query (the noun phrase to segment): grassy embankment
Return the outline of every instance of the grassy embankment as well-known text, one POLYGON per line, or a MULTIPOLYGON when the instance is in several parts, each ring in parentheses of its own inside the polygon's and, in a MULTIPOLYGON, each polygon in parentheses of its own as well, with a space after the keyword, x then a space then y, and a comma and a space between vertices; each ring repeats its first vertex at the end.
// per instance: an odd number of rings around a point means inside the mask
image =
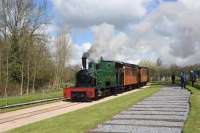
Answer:
POLYGON ((80 133, 85 132, 92 128, 94 128, 99 124, 111 118, 116 114, 128 108, 147 97, 160 90, 160 86, 153 86, 151 87, 140 91, 134 92, 125 96, 123 96, 101 103, 82 109, 72 112, 61 115, 57 117, 55 117, 48 119, 35 123, 18 128, 14 130, 10 131, 10 133, 27 133, 25 132, 34 133, 42 132, 45 133, 53 133, 57 132, 62 133, 80 133))
POLYGON ((199 84, 194 86, 196 87, 195 88, 190 86, 187 86, 188 90, 191 91, 192 94, 190 100, 190 111, 189 116, 184 128, 184 133, 200 133, 200 88, 199 84))
POLYGON ((40 92, 40 93, 38 92, 34 94, 31 94, 23 96, 9 97, 8 97, 6 102, 6 98, 0 98, 0 106, 5 106, 7 101, 7 105, 22 103, 27 102, 38 100, 53 98, 62 97, 63 93, 62 89, 57 90, 59 89, 55 90, 53 90, 46 92, 40 92))

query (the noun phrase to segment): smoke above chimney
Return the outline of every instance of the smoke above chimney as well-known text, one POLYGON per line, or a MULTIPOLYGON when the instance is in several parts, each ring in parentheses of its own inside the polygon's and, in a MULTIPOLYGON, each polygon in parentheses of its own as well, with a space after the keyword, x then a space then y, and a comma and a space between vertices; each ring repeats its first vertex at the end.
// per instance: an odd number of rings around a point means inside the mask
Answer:
MULTIPOLYGON (((146 17, 139 23, 131 25, 126 30, 122 30, 118 28, 111 24, 105 23, 91 27, 94 39, 93 44, 89 50, 89 60, 98 61, 102 55, 106 60, 111 60, 127 62, 136 64, 143 60, 148 60, 156 62, 159 57, 162 61, 162 65, 169 66, 172 64, 176 64, 180 66, 191 64, 200 64, 199 56, 200 58, 200 40, 199 36, 200 32, 200 18, 198 17, 200 8, 194 9, 187 8, 182 2, 177 2, 175 3, 164 3, 160 5, 157 9, 146 17)), ((83 54, 88 56, 87 54, 83 54)))
POLYGON ((88 58, 89 56, 89 52, 85 52, 84 54, 83 52, 82 58, 88 58))
POLYGON ((89 53, 87 52, 85 52, 82 57, 82 65, 84 70, 87 69, 87 58, 89 57, 89 53))

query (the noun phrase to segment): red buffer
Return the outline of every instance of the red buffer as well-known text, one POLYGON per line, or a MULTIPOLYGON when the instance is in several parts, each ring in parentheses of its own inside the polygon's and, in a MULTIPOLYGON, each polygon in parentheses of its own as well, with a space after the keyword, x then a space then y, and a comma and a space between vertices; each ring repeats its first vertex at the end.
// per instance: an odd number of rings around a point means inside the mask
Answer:
POLYGON ((71 87, 73 88, 65 88, 64 91, 64 97, 66 100, 69 99, 81 99, 88 100, 92 100, 96 98, 95 92, 95 88, 75 88, 71 87), (88 99, 85 99, 86 98, 88 99))

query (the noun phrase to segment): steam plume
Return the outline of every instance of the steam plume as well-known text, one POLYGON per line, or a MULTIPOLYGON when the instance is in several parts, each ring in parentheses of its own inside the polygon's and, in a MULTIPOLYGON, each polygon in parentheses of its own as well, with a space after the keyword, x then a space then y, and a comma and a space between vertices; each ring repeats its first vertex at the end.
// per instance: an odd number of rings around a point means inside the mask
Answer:
POLYGON ((163 62, 163 64, 168 65, 172 64, 183 65, 195 64, 200 63, 200 36, 200 18, 199 16, 200 8, 190 8, 184 1, 180 1, 175 3, 164 3, 160 5, 160 7, 150 14, 142 21, 136 25, 134 24, 128 26, 125 30, 121 31, 111 24, 104 23, 100 25, 93 26, 91 29, 93 33, 94 37, 94 41, 92 47, 88 51, 90 59, 94 60, 98 60, 102 56, 106 59, 124 61, 132 63, 138 63, 141 59, 146 59, 155 61, 159 56, 163 62))

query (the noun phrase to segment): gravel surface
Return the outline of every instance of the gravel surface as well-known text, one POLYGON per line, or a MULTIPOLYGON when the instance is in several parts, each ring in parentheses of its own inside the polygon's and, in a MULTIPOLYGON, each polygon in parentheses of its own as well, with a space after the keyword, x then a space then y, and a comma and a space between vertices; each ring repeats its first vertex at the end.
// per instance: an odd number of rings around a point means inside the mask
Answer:
POLYGON ((161 126, 168 127, 182 127, 183 125, 183 123, 181 122, 161 121, 156 121, 156 122, 152 120, 139 120, 141 121, 135 120, 112 120, 107 122, 104 124, 113 125, 111 124, 115 125, 113 124, 123 125, 121 124, 126 125, 133 125, 137 126, 138 125, 153 126, 159 126, 163 127, 161 126))
POLYGON ((175 108, 131 108, 128 110, 133 111, 162 111, 165 112, 163 111, 172 112, 187 112, 187 109, 175 108))
POLYGON ((142 119, 147 120, 153 120, 157 121, 155 120, 171 121, 184 121, 186 119, 185 116, 181 116, 167 115, 117 115, 113 118, 116 119, 135 119, 140 120, 140 119, 144 120, 142 119))
POLYGON ((186 90, 181 89, 178 87, 164 87, 166 88, 161 88, 161 90, 157 93, 147 98, 125 111, 123 111, 116 115, 110 120, 102 124, 97 126, 97 128, 91 130, 90 133, 113 133, 167 133, 181 133, 186 119, 189 111, 189 102, 190 93, 186 90))
POLYGON ((89 133, 104 133, 102 132, 111 133, 181 133, 182 128, 178 128, 162 127, 156 127, 140 126, 136 126, 120 125, 105 125, 101 127, 99 127, 95 130, 94 130, 89 133))
POLYGON ((129 114, 138 115, 136 114, 145 115, 182 115, 180 116, 185 115, 186 115, 185 112, 169 112, 155 111, 124 111, 119 114, 127 114, 125 115, 129 114))

